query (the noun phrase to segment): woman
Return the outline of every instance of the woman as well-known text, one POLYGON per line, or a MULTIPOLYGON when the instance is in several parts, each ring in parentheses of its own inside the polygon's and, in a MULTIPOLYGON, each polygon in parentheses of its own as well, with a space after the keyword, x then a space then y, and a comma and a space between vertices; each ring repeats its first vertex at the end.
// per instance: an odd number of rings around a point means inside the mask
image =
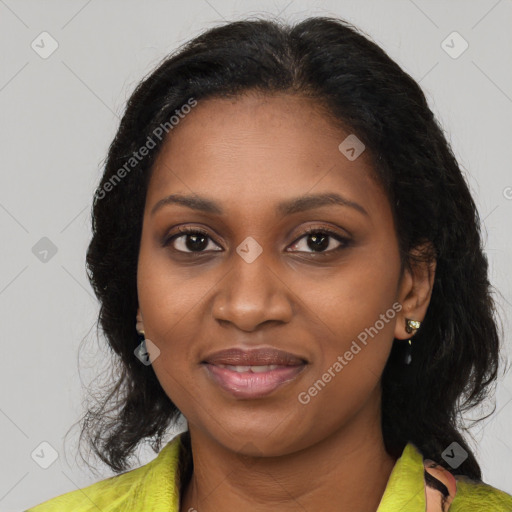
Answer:
POLYGON ((95 195, 92 238, 87 255, 89 278, 101 304, 99 321, 123 369, 101 407, 87 412, 82 428, 96 454, 117 473, 127 470, 127 459, 143 439, 153 439, 158 452, 167 429, 184 416, 189 428, 167 443, 153 462, 30 508, 31 512, 58 511, 304 511, 512 511, 512 496, 481 481, 480 466, 458 427, 460 413, 483 401, 497 376, 500 343, 476 207, 455 158, 417 83, 378 47, 343 20, 312 17, 292 27, 265 20, 234 22, 209 30, 166 59, 134 92, 108 155, 105 172, 95 195))

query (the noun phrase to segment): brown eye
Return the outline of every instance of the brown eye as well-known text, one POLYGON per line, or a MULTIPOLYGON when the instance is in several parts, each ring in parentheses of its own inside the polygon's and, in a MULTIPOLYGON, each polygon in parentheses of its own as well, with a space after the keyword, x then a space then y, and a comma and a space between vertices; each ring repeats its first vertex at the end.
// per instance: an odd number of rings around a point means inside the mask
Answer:
MULTIPOLYGON (((172 248, 178 252, 189 253, 200 253, 205 251, 210 245, 209 241, 213 242, 207 233, 207 232, 198 228, 186 227, 179 229, 180 233, 171 236, 164 241, 163 246, 172 245, 172 248)), ((219 247, 216 243, 213 247, 219 247)), ((212 250, 223 250, 221 248, 212 250)))
POLYGON ((301 245, 305 249, 298 249, 298 252, 310 252, 318 254, 331 253, 344 248, 350 244, 350 240, 333 231, 323 228, 308 228, 303 233, 301 237, 294 243, 292 247, 300 246, 299 241, 305 238, 305 243, 301 245))

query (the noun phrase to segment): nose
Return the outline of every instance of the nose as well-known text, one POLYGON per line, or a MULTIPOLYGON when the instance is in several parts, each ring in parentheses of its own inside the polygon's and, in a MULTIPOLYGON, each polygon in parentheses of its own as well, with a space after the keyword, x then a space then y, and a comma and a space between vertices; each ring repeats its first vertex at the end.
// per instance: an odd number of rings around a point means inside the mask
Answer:
POLYGON ((218 292, 214 298, 212 309, 213 317, 221 323, 228 322, 245 331, 253 331, 262 323, 287 323, 292 319, 294 294, 291 290, 289 283, 285 283, 277 268, 273 268, 270 258, 265 257, 263 252, 254 261, 246 260, 237 253, 234 252, 230 269, 219 284, 218 292))

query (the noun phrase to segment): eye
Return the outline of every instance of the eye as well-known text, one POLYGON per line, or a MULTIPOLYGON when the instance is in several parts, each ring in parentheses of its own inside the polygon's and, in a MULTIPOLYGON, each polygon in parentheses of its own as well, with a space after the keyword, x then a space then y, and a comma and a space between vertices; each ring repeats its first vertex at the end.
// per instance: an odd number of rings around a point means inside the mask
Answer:
MULTIPOLYGON (((327 255, 347 247, 351 244, 351 240, 328 228, 320 227, 309 227, 302 232, 300 238, 296 240, 292 246, 299 252, 309 252, 320 255, 327 255), (305 246, 313 251, 296 249, 302 239, 307 240, 305 246)), ((180 234, 175 234, 166 238, 162 244, 163 247, 171 245, 175 251, 183 253, 193 253, 198 254, 211 251, 222 251, 222 248, 213 242, 207 231, 197 227, 186 226, 179 229, 180 234)))
MULTIPOLYGON (((299 242, 303 239, 307 241, 302 245, 311 249, 313 254, 326 255, 345 248, 350 245, 350 239, 342 236, 338 233, 330 229, 321 227, 306 228, 302 233, 302 236, 290 247, 296 247, 301 245, 299 242), (336 247, 336 241, 338 245, 336 247), (332 246, 334 242, 334 248, 332 246)), ((298 249, 298 252, 308 252, 310 251, 298 249)))
MULTIPOLYGON (((164 248, 172 243, 174 249, 178 252, 189 253, 198 253, 205 252, 209 245, 208 240, 212 240, 211 239, 206 231, 196 227, 182 227, 178 230, 183 234, 176 234, 168 238, 163 243, 164 248)), ((214 244, 218 249, 213 250, 222 250, 218 245, 214 244)))

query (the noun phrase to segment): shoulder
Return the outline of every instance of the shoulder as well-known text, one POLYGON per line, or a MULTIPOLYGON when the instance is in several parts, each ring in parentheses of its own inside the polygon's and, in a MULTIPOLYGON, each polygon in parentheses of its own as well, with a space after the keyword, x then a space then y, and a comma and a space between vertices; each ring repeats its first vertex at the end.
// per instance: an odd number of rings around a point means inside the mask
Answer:
POLYGON ((100 510, 104 512, 115 512, 123 510, 142 510, 165 501, 167 505, 176 501, 175 477, 180 445, 180 436, 177 436, 165 446, 154 460, 138 468, 105 479, 83 488, 74 490, 48 500, 24 511, 27 512, 96 512, 100 510))
POLYGON ((496 512, 512 512, 512 495, 483 482, 472 480, 464 476, 456 475, 457 485, 457 493, 449 510, 451 512, 485 512, 489 511, 496 512))
POLYGON ((492 486, 481 481, 476 481, 462 475, 454 475, 449 471, 431 460, 424 460, 426 501, 427 505, 426 512, 485 512, 489 511, 496 512, 512 512, 512 496, 492 486))
POLYGON ((114 510, 110 507, 114 501, 127 501, 133 493, 138 484, 141 480, 143 467, 119 475, 107 478, 83 488, 74 490, 48 500, 27 510, 26 512, 53 512, 62 511, 85 512, 101 510, 107 512, 114 510))

